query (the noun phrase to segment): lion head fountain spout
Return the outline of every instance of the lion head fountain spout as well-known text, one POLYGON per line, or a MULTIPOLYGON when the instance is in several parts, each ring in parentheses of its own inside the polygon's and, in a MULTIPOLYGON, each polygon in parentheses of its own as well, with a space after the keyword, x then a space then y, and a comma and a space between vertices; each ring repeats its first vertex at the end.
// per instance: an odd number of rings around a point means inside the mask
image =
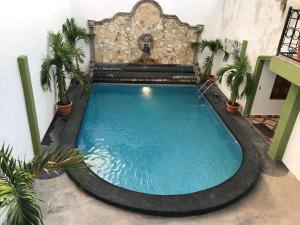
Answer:
POLYGON ((154 43, 153 37, 149 34, 144 34, 140 36, 138 40, 138 46, 139 48, 142 52, 141 58, 137 60, 137 63, 141 63, 152 64, 157 62, 151 58, 151 50, 153 49, 154 43))

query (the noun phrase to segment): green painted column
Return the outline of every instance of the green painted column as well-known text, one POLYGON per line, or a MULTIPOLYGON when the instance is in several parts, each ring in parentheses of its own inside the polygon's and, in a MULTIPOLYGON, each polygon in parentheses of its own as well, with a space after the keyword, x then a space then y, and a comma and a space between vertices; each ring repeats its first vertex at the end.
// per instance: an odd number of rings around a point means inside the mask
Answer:
POLYGON ((246 53, 247 48, 248 44, 248 41, 244 40, 243 39, 240 52, 240 56, 247 54, 246 53))
POLYGON ((271 56, 259 56, 257 59, 255 69, 253 75, 253 90, 252 94, 248 97, 246 103, 243 113, 244 116, 250 116, 250 115, 255 98, 259 83, 263 69, 265 62, 271 60, 271 56))
POLYGON ((297 85, 300 86, 300 63, 297 63, 296 61, 289 59, 285 57, 275 56, 274 55, 271 59, 270 66, 271 67, 269 67, 271 71, 279 75, 292 83, 297 85))
POLYGON ((275 132, 275 135, 269 150, 269 155, 275 160, 282 160, 285 150, 295 123, 300 109, 300 89, 297 85, 293 84, 292 84, 287 98, 284 104, 282 112, 280 116, 280 119, 275 132))
POLYGON ((38 125, 36 111, 33 93, 28 62, 27 56, 19 56, 17 60, 18 60, 19 69, 23 88, 24 96, 26 107, 28 120, 31 134, 31 138, 34 151, 35 154, 39 153, 41 148, 41 143, 38 125))

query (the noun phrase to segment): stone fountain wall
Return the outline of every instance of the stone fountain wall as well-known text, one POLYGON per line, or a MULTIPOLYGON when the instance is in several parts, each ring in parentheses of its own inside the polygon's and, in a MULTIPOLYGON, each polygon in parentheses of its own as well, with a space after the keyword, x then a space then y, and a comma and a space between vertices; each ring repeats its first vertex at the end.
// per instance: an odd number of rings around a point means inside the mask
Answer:
POLYGON ((94 39, 91 48, 92 63, 98 62, 111 63, 135 63, 140 59, 142 52, 138 45, 138 40, 141 35, 149 34, 153 37, 154 45, 151 51, 151 57, 157 64, 174 64, 191 65, 196 59, 196 54, 195 50, 191 48, 191 43, 199 40, 203 29, 203 25, 192 26, 179 20, 177 16, 169 15, 164 15, 160 6, 157 2, 150 0, 142 0, 135 5, 131 13, 117 13, 114 17, 100 21, 89 21, 90 32, 94 34, 94 39))

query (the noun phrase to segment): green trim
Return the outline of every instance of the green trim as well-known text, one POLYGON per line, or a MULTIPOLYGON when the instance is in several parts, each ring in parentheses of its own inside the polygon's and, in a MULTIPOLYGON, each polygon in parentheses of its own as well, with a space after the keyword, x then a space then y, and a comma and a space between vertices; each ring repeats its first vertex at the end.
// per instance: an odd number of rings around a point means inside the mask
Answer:
POLYGON ((286 101, 285 101, 278 125, 277 126, 273 140, 269 150, 269 155, 275 160, 282 160, 287 145, 292 131, 300 110, 300 88, 294 84, 292 84, 286 101))
POLYGON ((31 137, 33 148, 35 154, 39 153, 41 148, 41 144, 39 131, 36 112, 34 99, 31 81, 29 69, 27 56, 20 56, 16 59, 18 60, 19 69, 23 88, 24 96, 26 107, 29 126, 30 127, 31 137))
POLYGON ((271 56, 259 56, 257 59, 255 69, 253 75, 253 90, 252 94, 248 97, 246 103, 243 113, 244 116, 250 116, 250 115, 254 101, 258 87, 261 76, 265 62, 271 60, 271 56))
POLYGON ((246 53, 247 48, 248 44, 248 41, 244 40, 243 39, 240 51, 240 56, 247 54, 246 53))
POLYGON ((270 66, 270 70, 276 74, 277 74, 294 84, 300 86, 300 64, 292 60, 285 57, 275 56, 273 56, 271 60, 270 66))

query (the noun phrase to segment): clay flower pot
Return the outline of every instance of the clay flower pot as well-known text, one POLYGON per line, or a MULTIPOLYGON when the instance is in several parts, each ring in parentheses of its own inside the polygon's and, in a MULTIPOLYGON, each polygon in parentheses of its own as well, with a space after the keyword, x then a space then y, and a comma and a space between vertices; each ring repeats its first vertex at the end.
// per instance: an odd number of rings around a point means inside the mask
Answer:
POLYGON ((235 105, 230 104, 232 103, 228 101, 226 104, 227 108, 226 108, 228 113, 233 114, 231 115, 235 115, 237 113, 240 106, 237 102, 235 105))
POLYGON ((58 112, 61 116, 65 116, 70 114, 72 110, 72 103, 70 100, 67 105, 61 105, 60 101, 59 103, 58 101, 56 105, 57 106, 58 112))
POLYGON ((213 84, 211 83, 215 83, 216 79, 214 75, 209 75, 208 80, 208 85, 213 84))

